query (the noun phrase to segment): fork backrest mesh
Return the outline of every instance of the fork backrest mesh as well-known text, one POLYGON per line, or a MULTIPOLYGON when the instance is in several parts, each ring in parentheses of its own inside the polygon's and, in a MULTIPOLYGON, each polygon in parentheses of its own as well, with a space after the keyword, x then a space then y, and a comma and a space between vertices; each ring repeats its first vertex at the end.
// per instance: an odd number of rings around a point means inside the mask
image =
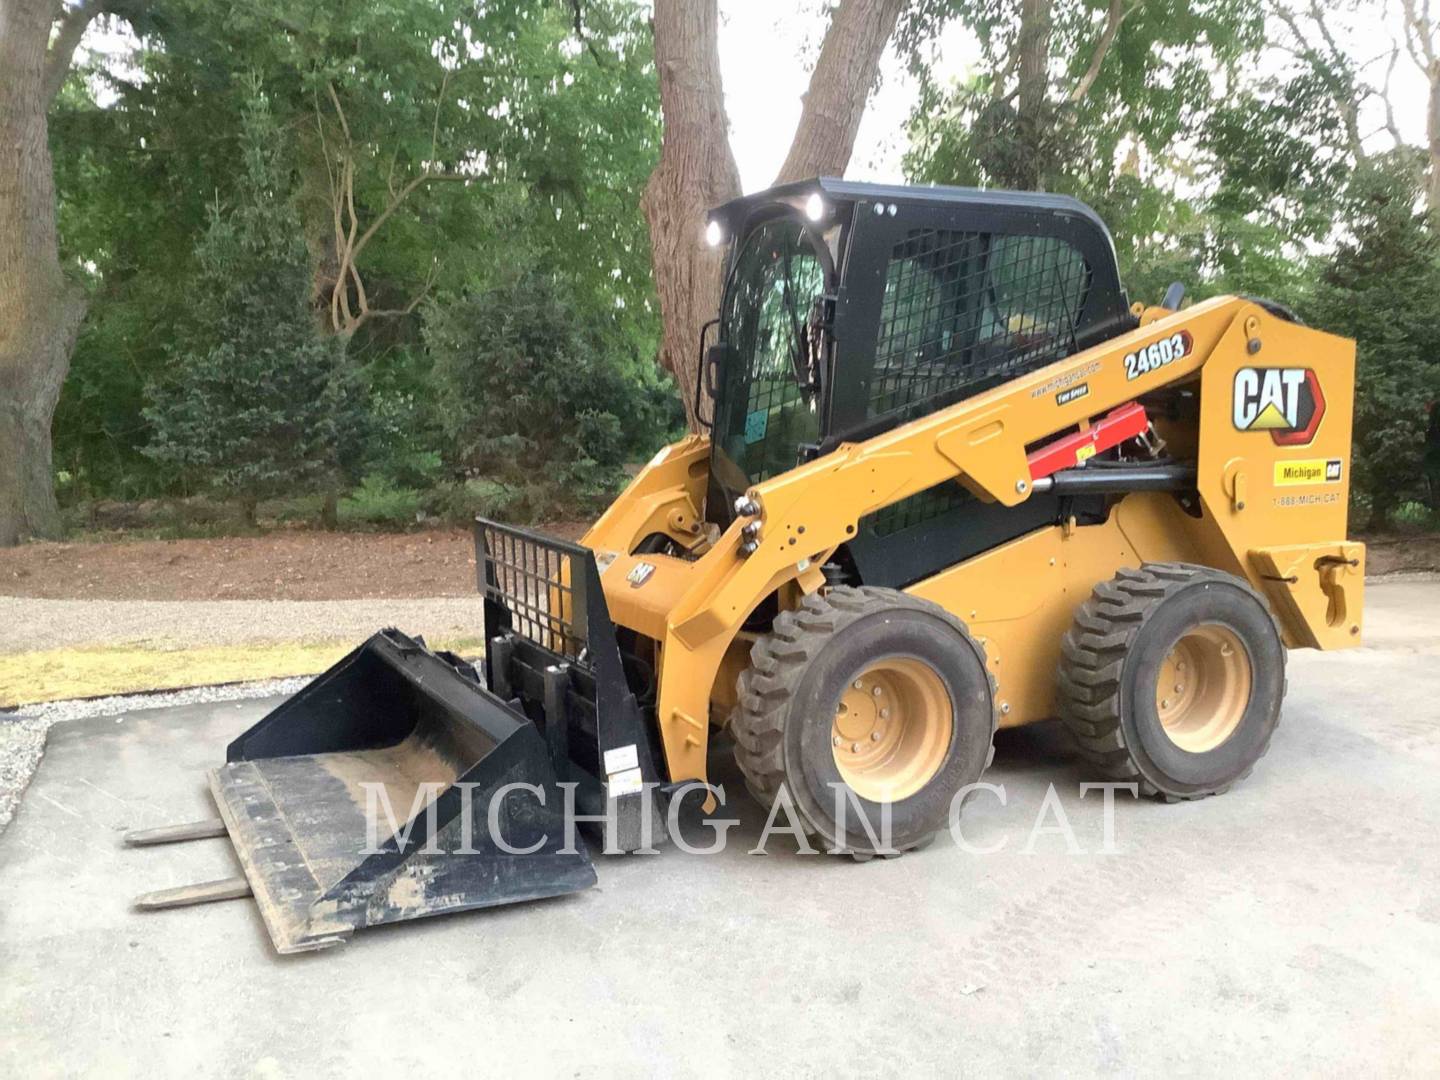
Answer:
POLYGON ((484 596, 509 610, 512 630, 556 654, 578 659, 586 644, 583 628, 577 623, 576 575, 584 570, 568 545, 547 542, 518 530, 486 524, 480 528, 486 565, 481 579, 484 596))

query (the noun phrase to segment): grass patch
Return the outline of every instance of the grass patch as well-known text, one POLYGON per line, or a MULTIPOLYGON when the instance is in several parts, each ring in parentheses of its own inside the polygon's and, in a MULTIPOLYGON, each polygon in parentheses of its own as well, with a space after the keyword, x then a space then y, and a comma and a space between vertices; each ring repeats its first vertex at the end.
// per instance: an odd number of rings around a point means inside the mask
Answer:
MULTIPOLYGON (((303 675, 319 674, 354 648, 355 642, 310 644, 276 644, 211 647, 165 651, 126 645, 46 650, 0 656, 0 708, 60 700, 303 675)), ((477 637, 429 642, 432 648, 452 650, 463 655, 479 655, 483 645, 477 637)))

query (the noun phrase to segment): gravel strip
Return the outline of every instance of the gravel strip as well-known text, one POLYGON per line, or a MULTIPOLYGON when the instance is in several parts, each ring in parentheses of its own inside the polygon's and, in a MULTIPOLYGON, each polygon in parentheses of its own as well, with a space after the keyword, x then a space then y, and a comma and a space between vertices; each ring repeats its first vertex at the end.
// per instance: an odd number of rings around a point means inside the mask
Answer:
POLYGON ((137 694, 47 703, 23 707, 18 710, 0 710, 0 833, 7 826, 42 756, 47 732, 50 726, 58 722, 121 714, 130 711, 201 703, 233 701, 294 693, 311 680, 309 676, 226 685, 201 687, 160 693, 137 694))
POLYGON ((35 771, 43 752, 46 731, 50 722, 41 718, 21 716, 6 712, 0 712, 0 834, 8 824, 23 793, 35 771))
MULTIPOLYGON (((483 603, 479 596, 425 599, 321 601, 149 601, 50 600, 0 596, 0 654, 86 646, 142 645, 156 649, 257 644, 362 641, 383 626, 396 626, 409 633, 435 638, 480 637, 483 624, 483 603)), ((0 831, 7 825, 43 753, 46 730, 55 722, 117 714, 136 709, 235 700, 293 693, 309 680, 304 677, 153 693, 48 703, 0 711, 0 831)))
POLYGON ((477 596, 403 600, 291 601, 144 601, 54 600, 0 596, 0 654, 83 646, 137 644, 158 648, 186 648, 278 642, 309 643, 352 640, 358 643, 382 627, 395 626, 408 633, 437 637, 481 637, 484 601, 477 596))

